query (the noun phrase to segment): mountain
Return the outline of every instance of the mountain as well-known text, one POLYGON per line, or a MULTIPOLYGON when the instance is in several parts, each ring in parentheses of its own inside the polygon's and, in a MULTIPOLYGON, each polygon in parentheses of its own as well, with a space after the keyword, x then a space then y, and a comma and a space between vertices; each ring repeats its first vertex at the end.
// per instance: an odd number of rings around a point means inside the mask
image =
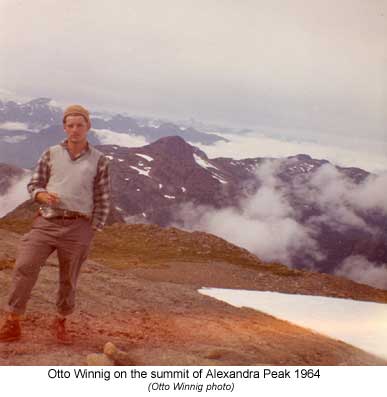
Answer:
MULTIPOLYGON (((275 186, 271 188, 266 202, 255 204, 251 197, 259 197, 260 191, 267 191, 267 180, 273 179, 272 174, 266 177, 259 174, 271 160, 266 158, 255 158, 236 161, 230 158, 209 159, 203 151, 187 143, 179 135, 163 138, 139 148, 129 148, 110 145, 97 146, 110 160, 113 198, 111 222, 142 223, 156 224, 164 227, 172 225, 182 228, 191 228, 202 215, 232 208, 233 214, 243 213, 250 205, 249 221, 258 212, 256 222, 267 222, 270 228, 273 208, 280 207, 280 216, 274 213, 274 222, 283 221, 292 228, 285 236, 290 239, 301 228, 309 227, 310 235, 301 235, 302 241, 295 241, 294 246, 289 252, 288 259, 281 262, 300 269, 307 268, 331 274, 337 272, 344 261, 353 256, 360 256, 377 267, 387 263, 387 243, 384 237, 384 229, 387 219, 386 214, 376 209, 357 210, 347 203, 336 213, 337 204, 318 200, 323 195, 325 179, 320 181, 327 166, 330 173, 335 172, 337 180, 344 178, 355 186, 361 186, 372 176, 362 169, 335 167, 325 160, 317 160, 303 154, 273 161, 277 164, 275 186), (349 220, 339 218, 343 211, 349 220), (279 198, 274 195, 282 192, 279 198), (350 222, 355 217, 356 222, 350 222)), ((6 219, 24 218, 26 203, 7 214, 6 219)), ((280 248, 285 243, 275 240, 279 237, 272 234, 270 243, 280 248)), ((256 254, 260 256, 264 253, 256 250, 256 254)), ((247 233, 241 229, 240 234, 247 233)), ((360 271, 365 274, 366 268, 360 271)))
MULTIPOLYGON (((332 296, 387 303, 387 292, 361 285, 339 277, 291 269, 281 265, 264 263, 249 252, 208 233, 183 231, 175 228, 162 228, 156 225, 135 225, 113 224, 96 235, 89 260, 82 266, 77 293, 77 310, 69 319, 70 330, 75 336, 75 345, 62 346, 55 343, 51 334, 51 325, 55 310, 58 266, 56 256, 51 257, 43 267, 22 322, 23 334, 21 341, 12 344, 0 343, 0 365, 85 365, 87 354, 101 352, 106 342, 111 342, 127 353, 132 365, 312 365, 386 365, 386 361, 352 346, 255 310, 235 307, 198 293, 199 287, 237 288, 332 296)), ((0 285, 0 299, 4 302, 10 283, 15 257, 21 236, 9 230, 17 226, 17 222, 5 224, 3 219, 0 226, 0 285)))
POLYGON ((60 123, 63 113, 61 109, 52 104, 54 102, 49 98, 39 98, 23 103, 18 103, 14 101, 0 101, 0 123, 14 122, 25 123, 28 129, 34 130, 60 123))
MULTIPOLYGON (((100 149, 111 159, 112 183, 116 208, 128 222, 154 223, 163 226, 174 224, 180 227, 187 226, 186 213, 181 211, 182 205, 189 205, 188 210, 192 216, 199 215, 197 208, 203 207, 210 211, 214 211, 224 208, 240 208, 241 201, 256 194, 265 182, 257 176, 257 172, 267 160, 266 158, 245 159, 236 161, 230 158, 209 159, 204 152, 189 144, 179 137, 167 137, 140 148, 122 148, 115 146, 101 146, 100 149)), ((316 270, 332 273, 343 260, 352 255, 362 255, 372 261, 382 264, 387 262, 387 245, 382 232, 387 220, 386 214, 368 210, 357 214, 369 229, 354 225, 349 225, 341 229, 336 227, 335 223, 326 221, 313 225, 314 235, 318 250, 322 253, 322 258, 318 260, 306 254, 302 246, 291 258, 298 268, 310 268, 312 263, 316 270)), ((287 200, 294 211, 294 218, 300 224, 305 224, 326 215, 323 208, 309 198, 299 194, 299 186, 307 186, 322 166, 329 164, 326 160, 316 160, 307 155, 298 155, 286 158, 281 161, 277 177, 281 184, 286 187, 287 200)), ((364 182, 370 174, 358 168, 350 168, 334 167, 339 174, 358 185, 364 182)))
POLYGON ((102 146, 98 147, 111 159, 112 181, 113 191, 120 193, 114 195, 117 208, 127 219, 138 220, 154 223, 164 226, 175 220, 176 209, 181 203, 189 201, 195 204, 201 204, 212 205, 218 208, 223 206, 235 204, 239 192, 240 182, 246 180, 250 174, 243 167, 239 167, 237 173, 231 173, 226 167, 218 168, 216 160, 209 160, 205 153, 185 142, 182 138, 177 136, 162 138, 151 144, 138 148, 126 148, 114 146, 102 146))
MULTIPOLYGON (((63 110, 55 105, 53 100, 49 98, 38 98, 25 103, 18 103, 14 101, 0 101, 0 157, 2 162, 22 167, 29 168, 33 167, 38 157, 46 147, 64 139, 62 120, 63 110)), ((182 136, 186 140, 208 144, 227 140, 215 134, 205 133, 190 127, 181 127, 175 124, 166 122, 160 123, 154 123, 150 121, 146 124, 131 117, 119 114, 107 115, 99 113, 91 113, 92 130, 89 136, 90 142, 96 145, 102 143, 103 137, 112 132, 127 135, 144 138, 147 142, 152 142, 162 137, 172 135, 182 136)))

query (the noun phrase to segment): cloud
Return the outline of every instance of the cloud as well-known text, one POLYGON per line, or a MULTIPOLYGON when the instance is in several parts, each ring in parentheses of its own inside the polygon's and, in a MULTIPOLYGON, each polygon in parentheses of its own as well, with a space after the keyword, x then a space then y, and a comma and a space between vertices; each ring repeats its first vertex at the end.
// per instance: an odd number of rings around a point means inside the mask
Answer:
POLYGON ((380 232, 375 226, 370 225, 365 222, 364 217, 368 211, 378 210, 385 216, 387 216, 387 206, 385 198, 385 193, 387 190, 387 172, 380 175, 369 175, 362 183, 358 184, 341 173, 336 168, 330 164, 325 164, 318 169, 311 177, 308 183, 300 183, 295 186, 295 191, 298 197, 306 199, 312 205, 316 206, 323 214, 309 218, 308 224, 317 224, 324 223, 337 230, 344 232, 348 229, 354 227, 373 234, 380 232))
POLYGON ((121 146, 128 147, 140 147, 146 145, 147 143, 144 137, 140 136, 133 135, 120 133, 116 132, 106 129, 91 129, 95 134, 102 144, 108 144, 121 146))
POLYGON ((377 176, 372 175, 367 178, 363 183, 356 187, 353 194, 349 199, 353 204, 360 209, 365 210, 372 208, 376 208, 382 211, 387 216, 387 202, 386 198, 387 186, 387 171, 377 176))
POLYGON ((387 264, 381 266, 373 263, 369 261, 364 257, 360 255, 354 255, 348 257, 340 264, 338 268, 335 272, 336 275, 345 277, 357 282, 373 286, 377 288, 383 289, 387 289, 387 264))
POLYGON ((362 215, 367 211, 385 207, 386 175, 371 176, 359 185, 341 173, 331 164, 322 165, 318 170, 300 173, 284 183, 279 175, 287 167, 292 167, 292 160, 296 165, 296 160, 273 159, 263 162, 256 170, 256 176, 260 184, 256 193, 240 200, 237 206, 218 209, 207 206, 196 207, 191 203, 182 205, 176 216, 183 219, 183 227, 192 230, 200 230, 215 234, 254 253, 264 261, 278 261, 290 266, 294 265, 298 257, 309 260, 309 268, 318 268, 318 262, 326 258, 315 240, 325 225, 344 234, 349 230, 355 229, 368 232, 373 236, 380 235, 381 231, 378 225, 366 223, 362 215), (303 211, 305 207, 316 215, 309 216, 305 221, 303 211), (294 201, 298 203, 297 207, 294 206, 294 201))
POLYGON ((3 122, 5 123, 0 123, 0 129, 13 130, 27 130, 29 129, 27 124, 22 122, 3 122))
MULTIPOLYGON (((261 259, 268 262, 278 261, 288 265, 292 265, 294 256, 302 252, 303 256, 309 257, 317 261, 323 258, 313 237, 313 229, 301 224, 296 220, 294 211, 291 207, 286 197, 286 192, 276 174, 279 169, 281 161, 268 161, 256 172, 262 183, 257 193, 240 201, 238 208, 230 207, 218 210, 207 206, 196 207, 191 203, 182 205, 176 216, 184 220, 183 226, 188 229, 205 231, 219 236, 254 253, 261 259)), ((309 268, 313 268, 312 260, 309 268)))
POLYGON ((381 173, 387 170, 387 159, 386 154, 387 146, 387 142, 369 140, 345 139, 340 140, 333 137, 326 142, 320 143, 318 139, 314 142, 305 137, 305 132, 295 132, 290 136, 285 136, 286 128, 284 132, 278 131, 270 135, 257 131, 246 134, 226 134, 215 131, 215 133, 229 140, 229 142, 219 141, 211 145, 205 145, 198 143, 193 144, 205 152, 210 158, 221 157, 231 157, 235 159, 239 159, 255 157, 266 157, 281 158, 303 153, 317 159, 325 159, 336 165, 346 167, 358 167, 370 172, 381 173))
POLYGON ((316 172, 312 174, 308 182, 296 184, 295 191, 298 197, 303 199, 310 205, 317 207, 322 213, 311 217, 307 222, 312 225, 327 224, 333 229, 337 230, 343 233, 350 228, 358 228, 373 233, 375 232, 364 220, 357 212, 353 204, 357 189, 357 185, 338 171, 335 167, 330 164, 323 164, 316 172))
POLYGON ((20 204, 26 200, 30 198, 26 186, 29 181, 31 176, 30 172, 26 172, 22 177, 14 178, 10 181, 10 186, 4 194, 0 196, 0 217, 4 216, 15 208, 20 204))
POLYGON ((15 135, 13 136, 6 136, 0 137, 0 140, 7 143, 18 143, 26 139, 27 139, 26 135, 15 135))

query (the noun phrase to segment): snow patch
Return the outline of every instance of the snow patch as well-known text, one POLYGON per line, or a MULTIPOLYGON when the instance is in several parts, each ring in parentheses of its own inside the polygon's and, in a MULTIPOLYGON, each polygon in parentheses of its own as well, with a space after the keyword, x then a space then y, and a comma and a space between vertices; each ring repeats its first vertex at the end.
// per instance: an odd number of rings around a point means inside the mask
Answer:
POLYGON ((223 184, 227 184, 228 182, 222 179, 218 176, 216 174, 212 174, 212 178, 216 179, 222 183, 223 184))
POLYGON ((300 169, 302 173, 307 173, 312 169, 314 168, 314 165, 303 163, 305 164, 300 164, 297 166, 290 168, 294 170, 300 169))
POLYGON ((150 162, 151 161, 155 160, 150 156, 142 154, 136 153, 135 153, 136 155, 141 157, 145 159, 150 162))
POLYGON ((148 177, 150 177, 149 174, 151 168, 149 166, 148 168, 150 169, 144 170, 143 170, 133 166, 128 166, 131 168, 137 171, 140 175, 144 175, 148 177))
POLYGON ((247 307, 264 312, 276 317, 316 331, 332 338, 338 339, 383 358, 387 358, 387 304, 329 297, 288 294, 268 291, 256 291, 210 288, 203 288, 198 291, 203 294, 228 303, 237 307, 247 307))
POLYGON ((195 162, 200 166, 206 169, 212 168, 217 169, 219 169, 218 168, 211 164, 207 161, 203 159, 199 156, 194 153, 193 155, 194 157, 195 162))

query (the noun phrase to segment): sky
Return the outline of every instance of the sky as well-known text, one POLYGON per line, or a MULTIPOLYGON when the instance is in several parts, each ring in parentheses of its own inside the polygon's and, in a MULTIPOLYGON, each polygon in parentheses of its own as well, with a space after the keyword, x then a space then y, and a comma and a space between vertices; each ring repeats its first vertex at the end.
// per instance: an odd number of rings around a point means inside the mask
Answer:
MULTIPOLYGON (((325 170, 325 181, 331 189, 318 197, 310 196, 310 200, 318 200, 327 212, 326 222, 340 215, 350 224, 358 221, 355 213, 344 208, 340 199, 348 199, 345 189, 360 194, 353 208, 384 208, 384 193, 387 188, 387 0, 246 0, 242 1, 224 0, 107 1, 68 0, 64 3, 47 0, 0 0, 0 99, 6 96, 27 99, 45 96, 53 98, 60 107, 76 102, 95 110, 105 110, 133 115, 168 118, 172 120, 194 119, 227 127, 250 128, 250 133, 221 134, 231 142, 219 142, 213 145, 194 144, 206 152, 210 158, 226 156, 236 159, 252 157, 281 157, 303 153, 344 166, 356 166, 377 174, 379 178, 357 190, 330 170, 325 170), (323 200, 331 192, 330 201, 336 205, 327 206, 323 200)), ((287 263, 299 240, 303 237, 309 250, 313 251, 310 226, 297 224, 281 189, 276 189, 275 170, 266 167, 268 181, 262 190, 241 205, 243 212, 238 214, 227 208, 220 212, 210 211, 191 220, 189 215, 198 211, 187 211, 187 226, 201 227, 251 250, 268 259, 275 256, 287 263), (281 246, 262 244, 249 238, 248 232, 263 237, 278 233, 283 237, 281 246), (254 212, 252 203, 272 210, 270 219, 254 212), (244 224, 246 233, 235 235, 235 225, 244 224), (225 214, 229 222, 221 222, 225 214)), ((387 263, 382 269, 383 276, 364 258, 352 258, 357 265, 353 278, 366 274, 363 281, 386 288, 387 263)), ((143 146, 147 142, 142 138, 105 130, 95 132, 104 143, 126 146, 143 146)), ((24 198, 19 181, 8 194, 24 198)), ((3 197, 0 211, 4 213, 10 209, 8 195, 3 197)), ((346 261, 340 269, 348 273, 346 261)))
POLYGON ((318 296, 297 295, 266 291, 239 290, 211 288, 201 288, 199 292, 238 307, 246 307, 261 311, 283 320, 289 321, 295 324, 318 332, 329 337, 343 341, 387 360, 387 341, 385 336, 387 331, 387 305, 379 303, 358 301, 346 299, 318 296))
POLYGON ((52 97, 60 103, 82 103, 90 107, 177 119, 194 119, 228 126, 249 127, 256 131, 269 131, 298 140, 343 140, 350 143, 357 139, 382 142, 386 150, 387 58, 386 52, 387 30, 387 0, 343 0, 338 3, 333 0, 246 0, 238 2, 230 0, 168 0, 161 2, 145 0, 113 0, 109 1, 69 0, 64 3, 46 0, 0 0, 0 89, 24 97, 52 97))

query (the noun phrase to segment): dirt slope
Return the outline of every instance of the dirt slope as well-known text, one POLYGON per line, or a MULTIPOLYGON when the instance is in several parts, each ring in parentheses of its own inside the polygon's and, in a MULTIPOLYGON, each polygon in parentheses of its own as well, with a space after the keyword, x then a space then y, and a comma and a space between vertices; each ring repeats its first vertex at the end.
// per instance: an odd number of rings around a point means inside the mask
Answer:
MULTIPOLYGON (((344 343, 318 334, 265 314, 248 309, 239 309, 198 293, 196 288, 206 286, 268 290, 306 291, 326 288, 328 293, 346 296, 356 283, 334 278, 320 279, 318 274, 286 273, 282 267, 273 266, 263 269, 258 266, 244 266, 223 261, 181 261, 176 260, 144 261, 137 255, 136 264, 128 257, 128 265, 124 268, 122 256, 119 268, 113 268, 90 260, 83 267, 80 279, 77 300, 77 310, 71 318, 71 330, 77 337, 74 346, 58 346, 51 335, 50 327, 55 311, 55 299, 58 271, 55 258, 50 259, 47 265, 43 267, 39 280, 34 290, 23 324, 23 337, 20 342, 0 344, 0 365, 85 365, 87 354, 101 352, 105 343, 111 341, 121 349, 129 352, 134 365, 376 365, 387 365, 385 361, 344 343)), ((20 235, 0 230, 0 258, 3 264, 0 274, 0 300, 4 303, 11 279, 11 268, 20 235)), ((385 292, 359 285, 357 289, 371 300, 383 301, 385 292)), ((178 249, 179 241, 178 237, 173 242, 178 249)), ((119 247, 113 255, 118 259, 119 247)), ((131 228, 132 238, 136 239, 131 228)))

